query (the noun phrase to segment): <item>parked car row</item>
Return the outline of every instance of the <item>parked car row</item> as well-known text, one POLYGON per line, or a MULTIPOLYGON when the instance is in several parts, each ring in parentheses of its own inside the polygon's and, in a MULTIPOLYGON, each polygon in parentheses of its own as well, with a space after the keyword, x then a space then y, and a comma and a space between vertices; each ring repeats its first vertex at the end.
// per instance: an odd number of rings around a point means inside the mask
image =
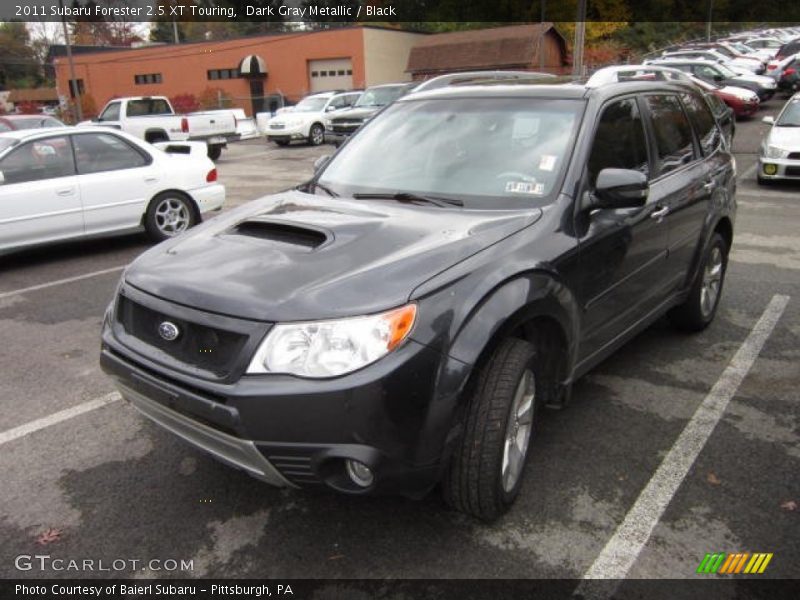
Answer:
POLYGON ((785 105, 777 117, 765 116, 762 121, 772 126, 770 130, 763 140, 758 161, 757 181, 763 185, 779 179, 800 181, 800 92, 794 95, 785 105))

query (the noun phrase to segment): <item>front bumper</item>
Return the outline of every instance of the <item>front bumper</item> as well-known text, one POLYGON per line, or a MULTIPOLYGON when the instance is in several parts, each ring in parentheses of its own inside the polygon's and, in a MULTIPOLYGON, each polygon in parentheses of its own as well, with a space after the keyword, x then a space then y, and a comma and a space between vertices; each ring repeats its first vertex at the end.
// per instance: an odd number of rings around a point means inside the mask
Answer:
POLYGON ((195 201, 201 214, 204 214, 208 212, 220 210, 224 204, 226 196, 226 191, 224 185, 220 183, 215 183, 188 191, 189 194, 195 201))
POLYGON ((771 180, 784 179, 800 180, 800 159, 775 159, 759 156, 758 161, 758 174, 761 179, 767 179, 771 180))
POLYGON ((268 127, 265 134, 268 140, 273 141, 283 141, 304 140, 308 138, 309 133, 304 125, 299 125, 297 126, 286 126, 279 129, 275 129, 268 127))
POLYGON ((371 366, 342 377, 324 380, 311 380, 279 375, 244 375, 227 382, 193 376, 155 362, 154 355, 146 356, 122 345, 113 332, 113 326, 105 325, 100 363, 104 371, 114 379, 123 397, 153 421, 221 461, 273 485, 332 489, 347 493, 389 493, 415 497, 427 493, 438 481, 454 435, 453 411, 463 377, 468 372, 437 351, 411 340, 371 366), (348 458, 368 465, 375 475, 375 483, 367 488, 358 487, 346 475, 345 465, 348 458), (446 359, 447 369, 440 368, 446 359))

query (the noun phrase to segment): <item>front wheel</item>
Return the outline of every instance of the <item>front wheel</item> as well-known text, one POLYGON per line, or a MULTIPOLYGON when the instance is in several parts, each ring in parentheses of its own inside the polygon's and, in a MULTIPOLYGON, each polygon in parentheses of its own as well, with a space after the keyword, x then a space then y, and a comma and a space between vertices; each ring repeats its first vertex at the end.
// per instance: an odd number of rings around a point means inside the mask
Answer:
POLYGON ((184 232, 196 224, 199 220, 194 207, 188 198, 175 192, 165 192, 154 197, 149 204, 145 217, 145 230, 154 241, 159 242, 171 238, 184 232))
POLYGON ((718 307, 721 296, 727 264, 728 250, 726 242, 719 234, 715 232, 704 254, 700 269, 690 291, 689 295, 684 303, 674 308, 670 313, 670 318, 679 328, 689 331, 700 331, 706 328, 713 320, 718 307))
POLYGON ((487 521, 495 519, 507 511, 519 492, 530 442, 538 414, 540 378, 535 346, 521 339, 509 338, 502 341, 480 370, 466 408, 465 429, 462 439, 457 445, 443 481, 442 489, 446 503, 456 509, 487 521))
POLYGON ((308 141, 310 145, 317 146, 321 145, 324 141, 324 128, 319 124, 314 124, 311 128, 309 134, 308 141))

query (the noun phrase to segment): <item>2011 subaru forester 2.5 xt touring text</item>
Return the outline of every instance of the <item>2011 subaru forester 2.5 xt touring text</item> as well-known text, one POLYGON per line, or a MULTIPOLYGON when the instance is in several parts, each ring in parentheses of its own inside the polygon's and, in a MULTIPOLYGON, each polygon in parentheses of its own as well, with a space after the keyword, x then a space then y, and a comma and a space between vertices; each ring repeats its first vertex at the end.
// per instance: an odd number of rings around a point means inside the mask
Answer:
POLYGON ((369 122, 301 187, 246 204, 144 253, 128 267, 105 317, 100 361, 128 401, 157 423, 219 459, 277 486, 328 488, 350 494, 391 493, 420 497, 440 482, 448 504, 486 520, 504 513, 520 490, 525 461, 543 407, 564 405, 574 380, 666 311, 681 328, 700 330, 712 321, 718 304, 733 234, 735 180, 733 159, 700 90, 689 84, 669 81, 632 81, 601 84, 507 85, 494 83, 454 86, 407 96, 369 122))

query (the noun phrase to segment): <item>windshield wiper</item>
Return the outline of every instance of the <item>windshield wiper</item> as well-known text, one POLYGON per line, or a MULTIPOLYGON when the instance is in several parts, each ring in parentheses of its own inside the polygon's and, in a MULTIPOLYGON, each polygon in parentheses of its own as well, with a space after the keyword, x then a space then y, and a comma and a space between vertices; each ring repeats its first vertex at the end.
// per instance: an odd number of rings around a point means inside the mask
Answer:
POLYGON ((326 186, 320 183, 315 181, 312 185, 313 185, 315 189, 320 189, 327 193, 329 196, 333 197, 337 197, 340 195, 335 192, 326 186))
POLYGON ((397 201, 403 203, 427 203, 442 207, 453 206, 457 206, 461 207, 464 205, 462 201, 454 198, 445 198, 436 196, 420 195, 407 192, 399 192, 395 193, 357 193, 353 194, 353 198, 358 199, 391 200, 397 201))

